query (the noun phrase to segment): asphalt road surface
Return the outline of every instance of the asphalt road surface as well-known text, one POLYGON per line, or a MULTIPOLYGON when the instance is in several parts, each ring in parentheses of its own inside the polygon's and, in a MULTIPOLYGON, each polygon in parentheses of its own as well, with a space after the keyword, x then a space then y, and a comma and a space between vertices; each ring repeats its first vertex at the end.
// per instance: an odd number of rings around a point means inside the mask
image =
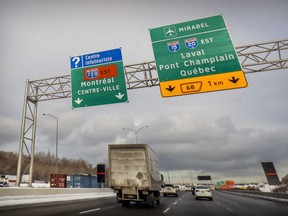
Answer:
POLYGON ((67 216, 90 216, 95 215, 99 216, 103 215, 108 216, 157 216, 161 215, 166 216, 189 216, 193 215, 202 216, 233 216, 237 215, 242 216, 269 216, 273 215, 282 216, 288 216, 288 205, 284 203, 279 203, 271 201, 253 198, 226 193, 218 191, 213 191, 214 201, 207 200, 209 199, 195 200, 195 198, 191 192, 180 192, 178 197, 161 197, 161 202, 159 206, 151 207, 135 203, 131 203, 130 207, 122 207, 122 205, 116 202, 114 197, 82 200, 76 201, 58 202, 54 202, 39 204, 20 205, 14 206, 0 207, 0 216, 32 216, 30 215, 37 216, 60 215, 67 216))

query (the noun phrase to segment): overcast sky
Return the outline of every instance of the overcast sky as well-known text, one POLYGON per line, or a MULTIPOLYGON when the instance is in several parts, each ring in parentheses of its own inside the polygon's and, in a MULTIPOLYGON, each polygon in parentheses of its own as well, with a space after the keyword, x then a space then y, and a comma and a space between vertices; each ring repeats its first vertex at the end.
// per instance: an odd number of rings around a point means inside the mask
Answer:
MULTIPOLYGON (((36 141, 36 151, 55 153, 55 120, 41 114, 46 113, 59 117, 59 156, 76 159, 82 158, 95 165, 100 162, 107 162, 107 154, 108 144, 121 143, 135 143, 135 133, 121 128, 136 130, 146 125, 138 134, 139 143, 148 143, 159 155, 161 168, 165 176, 169 170, 171 181, 194 181, 197 175, 211 175, 214 180, 227 179, 234 179, 238 181, 259 181, 266 180, 261 165, 261 161, 273 161, 280 178, 284 177, 288 172, 288 102, 287 85, 288 75, 287 69, 246 75, 249 88, 168 98, 162 98, 158 87, 128 90, 129 103, 125 103, 74 109, 71 108, 71 98, 38 103, 38 115, 36 141)), ((129 0, 102 0, 64 1, 0 0, 0 99, 1 103, 0 116, 0 150, 18 152, 20 136, 20 130, 26 79, 35 80, 70 74, 69 57, 113 49, 122 47, 123 61, 124 65, 153 61, 154 57, 148 29, 171 24, 223 14, 235 47, 239 46, 283 39, 287 38, 288 0, 238 0, 176 0, 135 1, 129 0)))

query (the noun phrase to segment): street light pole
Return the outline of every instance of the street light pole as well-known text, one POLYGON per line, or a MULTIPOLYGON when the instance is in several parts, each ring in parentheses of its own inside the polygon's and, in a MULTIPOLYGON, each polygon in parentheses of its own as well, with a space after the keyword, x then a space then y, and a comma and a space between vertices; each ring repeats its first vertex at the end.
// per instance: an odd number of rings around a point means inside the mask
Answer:
POLYGON ((44 115, 49 116, 56 120, 56 173, 54 174, 58 174, 58 117, 56 117, 50 114, 44 114, 42 115, 46 116, 44 115))
POLYGON ((143 129, 150 126, 147 126, 149 125, 145 126, 144 126, 136 130, 134 130, 127 128, 122 128, 123 130, 127 130, 131 131, 135 133, 136 142, 138 145, 138 132, 143 129))
MULTIPOLYGON (((164 154, 162 153, 159 154, 163 155, 164 158, 168 158, 170 154, 173 154, 173 152, 169 152, 164 154)), ((166 172, 167 172, 168 182, 170 185, 170 176, 168 167, 165 169, 167 169, 166 172)))

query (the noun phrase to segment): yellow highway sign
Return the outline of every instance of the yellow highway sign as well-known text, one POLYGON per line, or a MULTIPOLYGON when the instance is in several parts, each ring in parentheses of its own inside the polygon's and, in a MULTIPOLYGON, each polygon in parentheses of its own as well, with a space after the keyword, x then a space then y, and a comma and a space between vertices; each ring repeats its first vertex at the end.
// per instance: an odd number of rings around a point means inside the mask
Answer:
POLYGON ((243 71, 237 71, 235 72, 225 73, 221 74, 211 75, 193 78, 187 78, 185 79, 162 82, 160 84, 161 95, 164 97, 180 96, 181 95, 194 94, 208 92, 224 90, 240 88, 244 88, 247 87, 247 82, 243 71))

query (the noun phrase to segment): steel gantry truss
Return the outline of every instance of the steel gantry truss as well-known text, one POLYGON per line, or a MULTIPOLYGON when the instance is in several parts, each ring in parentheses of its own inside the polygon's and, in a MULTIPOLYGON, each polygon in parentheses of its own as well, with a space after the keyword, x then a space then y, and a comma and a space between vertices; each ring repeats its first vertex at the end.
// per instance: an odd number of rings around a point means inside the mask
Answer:
MULTIPOLYGON (((36 126, 37 118, 37 106, 38 102, 43 101, 67 98, 71 97, 71 76, 69 75, 32 81, 27 80, 26 83, 22 120, 19 149, 16 186, 20 186, 21 176, 26 172, 29 166, 29 180, 28 185, 32 187, 32 180, 35 145, 36 126), (28 166, 23 173, 21 172, 22 168, 24 146, 27 152, 29 160, 28 166)), ((236 52, 245 74, 251 73, 268 71, 288 68, 288 39, 283 40, 273 41, 264 43, 260 43, 246 46, 236 47, 236 52)), ((159 81, 157 73, 155 61, 151 61, 142 63, 124 66, 127 89, 136 89, 157 86, 159 85, 159 81)))

